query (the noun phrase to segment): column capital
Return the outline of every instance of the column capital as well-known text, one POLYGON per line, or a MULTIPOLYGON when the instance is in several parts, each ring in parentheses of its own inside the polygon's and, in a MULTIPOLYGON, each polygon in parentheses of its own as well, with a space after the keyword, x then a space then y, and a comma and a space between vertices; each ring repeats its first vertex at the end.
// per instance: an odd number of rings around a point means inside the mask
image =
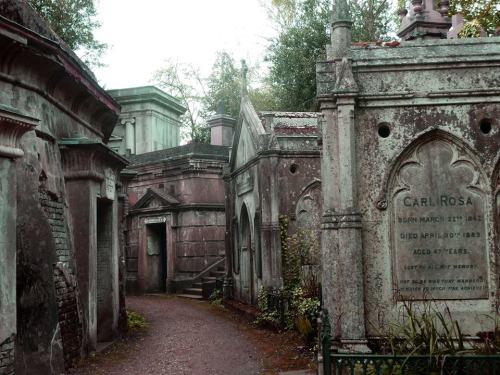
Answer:
POLYGON ((25 133, 34 129, 38 125, 39 120, 28 115, 24 114, 15 108, 0 104, 0 157, 15 158, 22 157, 24 154, 23 150, 19 147, 19 142, 21 138, 25 133))

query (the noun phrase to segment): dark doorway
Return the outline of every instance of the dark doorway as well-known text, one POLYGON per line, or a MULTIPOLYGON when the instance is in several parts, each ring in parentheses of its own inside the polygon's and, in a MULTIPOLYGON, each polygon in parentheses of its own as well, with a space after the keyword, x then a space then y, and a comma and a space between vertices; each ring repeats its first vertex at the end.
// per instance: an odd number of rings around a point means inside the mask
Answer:
POLYGON ((112 260, 113 258, 113 235, 112 224, 113 218, 112 201, 102 199, 98 199, 97 204, 97 267, 96 271, 97 283, 97 342, 110 341, 113 336, 113 274, 112 260))
POLYGON ((253 255, 251 240, 251 232, 249 216, 246 206, 243 206, 240 218, 241 228, 240 240, 241 248, 241 253, 240 280, 241 284, 242 298, 246 303, 251 304, 254 300, 254 292, 253 255))
POLYGON ((146 280, 146 292, 165 292, 166 290, 167 267, 166 244, 166 227, 165 223, 159 223, 157 224, 150 224, 146 225, 147 239, 146 249, 147 253, 146 259, 147 273, 145 276, 146 280))

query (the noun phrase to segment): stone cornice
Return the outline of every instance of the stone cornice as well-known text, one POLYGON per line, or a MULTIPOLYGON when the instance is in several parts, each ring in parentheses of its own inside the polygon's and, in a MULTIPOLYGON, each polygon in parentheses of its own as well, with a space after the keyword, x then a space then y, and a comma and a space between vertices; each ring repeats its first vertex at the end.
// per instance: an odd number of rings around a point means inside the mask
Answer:
POLYGON ((23 114, 16 109, 5 105, 0 105, 0 156, 4 157, 13 158, 21 157, 25 154, 18 144, 23 134, 34 129, 39 120, 23 114))
POLYGON ((69 139, 64 139, 58 142, 61 152, 65 179, 87 179, 99 181, 104 181, 105 169, 112 169, 116 174, 128 165, 128 161, 112 150, 100 142, 89 140, 85 138, 71 138, 69 139))

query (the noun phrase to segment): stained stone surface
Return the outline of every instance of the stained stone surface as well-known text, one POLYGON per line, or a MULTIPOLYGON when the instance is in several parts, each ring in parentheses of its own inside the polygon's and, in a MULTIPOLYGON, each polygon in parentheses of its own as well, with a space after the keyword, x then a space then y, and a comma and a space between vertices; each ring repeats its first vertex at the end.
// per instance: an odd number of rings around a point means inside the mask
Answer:
POLYGON ((394 260, 399 298, 406 299, 465 299, 488 298, 485 214, 483 181, 473 162, 454 145, 441 141, 433 141, 422 145, 415 150, 405 159, 397 172, 394 183, 393 243, 395 256, 394 260))

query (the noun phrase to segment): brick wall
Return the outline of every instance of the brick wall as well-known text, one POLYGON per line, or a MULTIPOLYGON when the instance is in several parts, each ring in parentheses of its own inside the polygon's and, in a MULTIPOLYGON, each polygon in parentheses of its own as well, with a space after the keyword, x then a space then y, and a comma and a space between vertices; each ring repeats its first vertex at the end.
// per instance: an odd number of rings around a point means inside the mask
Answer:
POLYGON ((0 375, 14 375, 14 336, 12 336, 4 341, 4 342, 0 344, 0 375))
POLYGON ((58 317, 63 345, 63 351, 65 368, 70 368, 75 360, 79 359, 82 343, 82 321, 78 303, 78 295, 76 278, 73 274, 71 263, 70 241, 69 242, 66 218, 64 214, 64 204, 62 199, 46 192, 40 189, 40 203, 48 218, 56 248, 56 254, 58 261, 54 268, 54 283, 56 290, 56 300, 58 308, 58 317))
POLYGON ((48 218, 52 231, 52 235, 56 245, 56 254, 59 262, 70 264, 70 252, 66 222, 64 214, 64 205, 61 198, 56 197, 42 190, 40 192, 40 203, 48 218))
POLYGON ((63 344, 63 351, 65 367, 67 369, 71 367, 75 360, 79 359, 82 342, 82 326, 78 306, 76 286, 76 280, 65 265, 62 263, 57 263, 54 269, 54 278, 56 290, 56 297, 58 308, 58 312, 59 322, 63 344))

